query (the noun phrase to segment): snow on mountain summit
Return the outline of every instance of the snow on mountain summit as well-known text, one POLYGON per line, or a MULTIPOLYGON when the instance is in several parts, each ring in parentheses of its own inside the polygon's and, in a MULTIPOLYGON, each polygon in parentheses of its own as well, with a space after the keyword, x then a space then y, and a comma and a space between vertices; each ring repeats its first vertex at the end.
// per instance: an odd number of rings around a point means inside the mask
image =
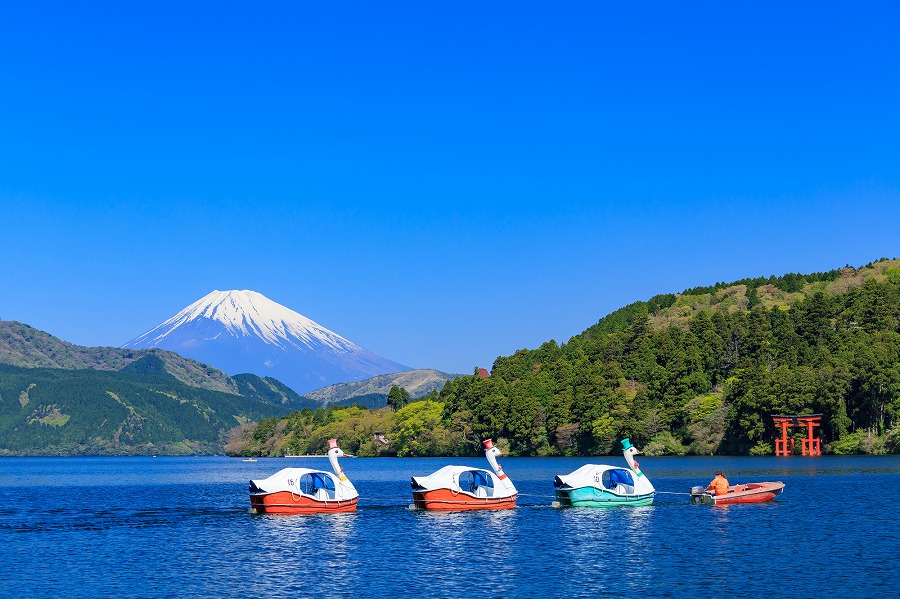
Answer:
POLYGON ((221 323, 227 332, 235 336, 257 336, 266 342, 283 348, 297 344, 291 338, 304 341, 307 346, 311 346, 316 342, 330 346, 339 352, 348 348, 361 349, 357 345, 302 315, 254 291, 248 290, 220 291, 216 290, 198 300, 152 330, 127 343, 124 347, 132 347, 136 344, 155 346, 183 325, 201 318, 221 323))
POLYGON ((339 382, 362 380, 373 376, 409 370, 407 367, 372 353, 306 317, 251 290, 220 291, 216 290, 193 303, 156 327, 125 344, 125 348, 161 347, 213 365, 230 374, 250 372, 262 376, 273 376, 301 393, 339 382))

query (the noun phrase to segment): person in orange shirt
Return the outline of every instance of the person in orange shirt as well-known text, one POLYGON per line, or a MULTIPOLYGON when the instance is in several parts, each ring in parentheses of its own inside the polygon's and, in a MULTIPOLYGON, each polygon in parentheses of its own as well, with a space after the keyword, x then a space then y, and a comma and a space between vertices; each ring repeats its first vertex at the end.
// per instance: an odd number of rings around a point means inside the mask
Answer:
POLYGON ((723 495, 728 492, 729 484, 722 471, 716 471, 714 478, 707 487, 707 490, 713 491, 715 495, 723 495))

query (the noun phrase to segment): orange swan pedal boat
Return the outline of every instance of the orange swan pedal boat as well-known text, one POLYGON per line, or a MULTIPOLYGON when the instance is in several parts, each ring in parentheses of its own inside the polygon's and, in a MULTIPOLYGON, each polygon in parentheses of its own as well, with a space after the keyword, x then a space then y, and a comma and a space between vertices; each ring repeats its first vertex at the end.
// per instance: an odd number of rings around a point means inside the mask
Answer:
POLYGON ((327 455, 334 473, 304 468, 285 468, 265 479, 250 481, 249 489, 251 506, 257 513, 280 514, 305 514, 351 512, 356 510, 359 494, 338 463, 338 457, 344 456, 344 452, 339 448, 336 439, 330 439, 327 455))
POLYGON ((454 511, 511 509, 515 507, 518 491, 497 462, 497 456, 501 455, 500 450, 492 445, 492 439, 484 440, 485 455, 493 471, 463 466, 446 466, 427 476, 411 477, 411 484, 414 503, 410 508, 415 509, 454 511))

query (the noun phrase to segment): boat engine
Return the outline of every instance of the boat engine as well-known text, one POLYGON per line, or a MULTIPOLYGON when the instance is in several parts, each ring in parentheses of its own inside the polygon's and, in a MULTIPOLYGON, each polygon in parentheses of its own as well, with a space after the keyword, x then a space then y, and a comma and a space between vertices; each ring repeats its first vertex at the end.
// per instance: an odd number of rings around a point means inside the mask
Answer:
POLYGON ((705 488, 701 486, 695 486, 691 488, 691 504, 702 504, 702 496, 705 492, 705 488))

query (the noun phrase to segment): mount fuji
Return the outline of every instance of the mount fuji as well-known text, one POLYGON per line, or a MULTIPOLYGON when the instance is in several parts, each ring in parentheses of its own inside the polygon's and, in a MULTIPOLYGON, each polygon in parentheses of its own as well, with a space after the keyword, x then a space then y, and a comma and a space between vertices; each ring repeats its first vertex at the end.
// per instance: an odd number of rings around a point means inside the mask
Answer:
POLYGON ((250 290, 215 291, 196 301, 153 329, 124 344, 124 348, 140 349, 155 347, 174 351, 182 355, 211 365, 230 374, 248 373, 276 378, 300 394, 334 384, 367 379, 378 375, 407 371, 409 367, 374 354, 294 311, 250 290))

